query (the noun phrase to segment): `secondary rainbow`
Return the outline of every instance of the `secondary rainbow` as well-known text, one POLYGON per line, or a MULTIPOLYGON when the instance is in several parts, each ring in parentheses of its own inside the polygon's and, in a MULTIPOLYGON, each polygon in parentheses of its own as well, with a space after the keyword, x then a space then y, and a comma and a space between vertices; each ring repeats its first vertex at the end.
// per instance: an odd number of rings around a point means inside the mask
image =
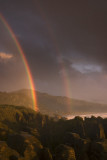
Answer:
MULTIPOLYGON (((51 25, 48 21, 48 19, 43 9, 40 4, 39 2, 38 5, 38 6, 41 16, 43 19, 45 23, 49 34, 53 44, 55 50, 55 54, 57 58, 59 64, 59 68, 62 73, 61 76, 62 74, 62 78, 64 86, 66 97, 70 98, 72 97, 71 90, 71 78, 70 78, 66 68, 65 64, 63 60, 63 55, 62 57, 61 51, 56 38, 54 32, 54 30, 53 30, 51 25)), ((70 99, 67 99, 67 103, 68 111, 71 107, 71 103, 70 99)))
POLYGON ((36 111, 38 110, 36 94, 35 87, 33 80, 32 74, 31 73, 30 68, 28 64, 27 60, 21 46, 16 37, 14 33, 6 20, 2 14, 0 14, 0 19, 4 25, 5 27, 8 31, 8 32, 13 40, 17 48, 17 49, 19 52, 24 64, 27 75, 29 82, 29 83, 31 90, 32 98, 33 102, 33 106, 36 111))

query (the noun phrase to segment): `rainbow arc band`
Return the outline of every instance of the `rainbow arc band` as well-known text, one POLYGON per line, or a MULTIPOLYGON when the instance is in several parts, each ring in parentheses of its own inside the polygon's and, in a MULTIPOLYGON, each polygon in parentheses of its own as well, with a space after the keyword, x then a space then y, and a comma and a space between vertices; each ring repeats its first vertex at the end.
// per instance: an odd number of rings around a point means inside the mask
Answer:
POLYGON ((35 86, 33 80, 32 74, 31 73, 30 68, 24 53, 21 46, 16 37, 14 33, 6 20, 2 14, 0 12, 0 19, 4 25, 14 42, 21 57, 25 67, 26 72, 29 82, 29 83, 31 90, 32 97, 33 103, 33 108, 37 111, 38 111, 37 100, 36 91, 35 90, 35 86))

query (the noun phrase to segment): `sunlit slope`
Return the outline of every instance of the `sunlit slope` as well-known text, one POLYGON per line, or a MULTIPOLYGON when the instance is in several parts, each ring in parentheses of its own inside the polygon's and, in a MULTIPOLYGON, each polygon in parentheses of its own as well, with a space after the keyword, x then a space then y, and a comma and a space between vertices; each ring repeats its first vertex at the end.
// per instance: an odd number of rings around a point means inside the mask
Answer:
POLYGON ((31 91, 29 90, 19 90, 21 91, 6 93, 8 92, 0 92, 0 104, 17 105, 20 106, 25 106, 31 108, 32 108, 32 98, 31 91))
MULTIPOLYGON (((63 115, 68 114, 81 114, 96 113, 107 112, 107 105, 94 103, 84 101, 80 100, 72 99, 65 97, 57 96, 53 96, 45 93, 37 92, 37 97, 38 105, 40 112, 48 114, 59 114, 63 115)), ((27 90, 21 90, 14 92, 6 93, 8 92, 0 92, 0 104, 7 104, 12 105, 23 106, 27 107, 32 108, 32 100, 31 91, 26 89, 27 90)))

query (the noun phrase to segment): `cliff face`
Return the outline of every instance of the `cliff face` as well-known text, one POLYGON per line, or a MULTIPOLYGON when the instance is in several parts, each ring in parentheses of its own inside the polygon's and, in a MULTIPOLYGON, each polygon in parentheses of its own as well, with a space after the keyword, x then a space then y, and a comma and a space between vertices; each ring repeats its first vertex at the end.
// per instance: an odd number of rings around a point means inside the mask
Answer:
POLYGON ((55 119, 46 115, 43 115, 30 109, 24 107, 4 105, 0 107, 0 159, 5 160, 107 160, 107 119, 103 119, 99 117, 97 118, 94 117, 82 119, 81 117, 76 117, 71 120, 67 120, 63 118, 55 119))

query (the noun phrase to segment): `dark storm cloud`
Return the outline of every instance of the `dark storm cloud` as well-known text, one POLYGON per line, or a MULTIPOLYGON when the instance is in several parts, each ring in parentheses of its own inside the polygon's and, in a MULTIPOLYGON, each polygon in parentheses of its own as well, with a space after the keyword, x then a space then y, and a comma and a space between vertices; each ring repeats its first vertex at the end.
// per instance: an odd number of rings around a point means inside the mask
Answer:
POLYGON ((106 43, 107 37, 107 22, 106 18, 107 12, 106 6, 107 8, 107 2, 103 0, 104 1, 87 1, 84 0, 80 1, 68 1, 68 4, 63 1, 60 3, 54 3, 56 2, 46 4, 46 3, 43 4, 44 13, 45 13, 48 18, 49 22, 53 28, 58 43, 62 51, 66 51, 65 52, 64 54, 68 56, 73 54, 80 55, 85 59, 96 62, 100 63, 101 61, 101 64, 106 63, 107 55, 107 47, 106 43), (45 6, 47 6, 47 8, 44 7, 45 6))
MULTIPOLYGON (((2 1, 1 2, 0 8, 2 13, 5 17, 12 28, 16 35, 16 36, 20 42, 21 45, 25 52, 26 56, 29 60, 29 63, 32 69, 36 73, 38 73, 34 76, 41 78, 45 77, 44 78, 48 75, 49 71, 49 66, 51 63, 51 68, 53 72, 54 70, 54 68, 57 67, 55 62, 53 58, 52 60, 51 53, 52 51, 50 50, 51 44, 48 37, 48 32, 45 25, 43 24, 45 23, 37 13, 36 8, 36 4, 34 8, 32 1, 31 3, 24 1, 21 3, 18 1, 8 1, 8 4, 2 1)), ((1 45, 1 49, 4 46, 5 50, 9 44, 8 42, 5 47, 3 42, 3 40, 6 41, 6 38, 4 38, 4 33, 3 31, 0 40, 2 41, 1 45)), ((49 76, 51 74, 50 72, 49 76)))
POLYGON ((71 57, 81 55, 83 59, 93 61, 97 63, 101 63, 101 65, 106 64, 107 54, 106 55, 107 49, 106 45, 107 33, 106 31, 107 25, 106 17, 107 13, 106 6, 107 8, 107 2, 103 0, 102 2, 98 0, 92 1, 84 1, 86 0, 78 1, 80 0, 74 1, 49 1, 50 0, 42 1, 24 1, 22 2, 10 0, 7 2, 1 1, 1 12, 3 13, 16 34, 16 36, 19 36, 19 39, 25 51, 28 55, 29 58, 30 53, 34 52, 33 57, 37 59, 36 57, 41 50, 43 47, 43 52, 42 57, 49 59, 49 55, 52 51, 57 57, 56 51, 57 46, 64 56, 71 57), (55 43, 53 39, 56 39, 55 43), (30 52, 29 54, 27 50, 30 52))

